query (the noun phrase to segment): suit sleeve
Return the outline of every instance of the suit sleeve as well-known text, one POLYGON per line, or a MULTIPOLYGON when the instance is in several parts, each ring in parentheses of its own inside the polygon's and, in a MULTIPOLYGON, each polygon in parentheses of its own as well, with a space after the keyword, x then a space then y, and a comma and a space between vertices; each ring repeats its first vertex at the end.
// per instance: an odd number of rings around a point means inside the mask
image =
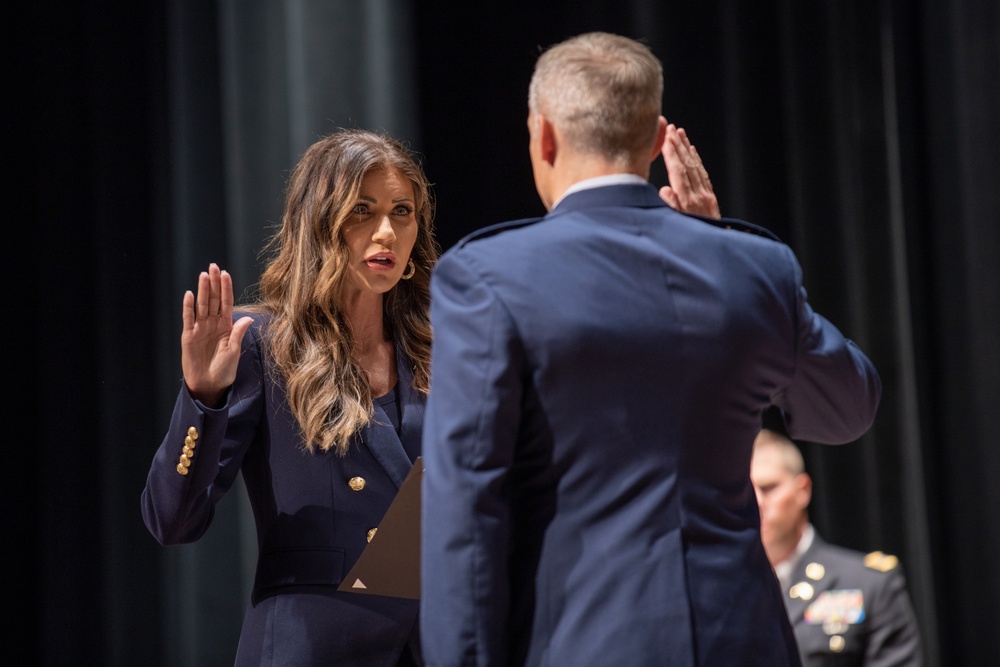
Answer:
POLYGON ((881 397, 881 380, 872 362, 854 342, 844 336, 833 324, 813 310, 808 301, 806 291, 802 285, 801 268, 788 246, 781 246, 787 254, 792 267, 795 322, 795 370, 791 383, 773 401, 783 412, 790 437, 819 443, 838 444, 856 440, 872 426, 881 397))
POLYGON ((163 545, 194 542, 205 533, 212 521, 215 505, 231 487, 238 473, 244 456, 256 432, 263 403, 263 373, 255 331, 252 326, 244 340, 236 379, 228 394, 226 404, 218 409, 211 409, 192 398, 183 382, 174 407, 168 430, 154 457, 141 498, 141 509, 144 522, 151 534, 163 545), (186 475, 179 472, 178 466, 186 441, 190 436, 195 442, 186 475))
POLYGON ((884 584, 873 599, 867 612, 870 616, 864 663, 865 667, 920 667, 922 660, 918 627, 902 572, 897 568, 886 574, 884 584))
POLYGON ((435 336, 432 353, 431 389, 428 400, 423 439, 425 464, 422 513, 422 590, 421 613, 423 653, 427 664, 441 667, 505 664, 507 614, 509 603, 506 559, 509 548, 510 519, 505 487, 517 437, 522 392, 523 351, 508 311, 468 258, 454 252, 444 255, 434 271, 431 293, 431 318, 435 336))

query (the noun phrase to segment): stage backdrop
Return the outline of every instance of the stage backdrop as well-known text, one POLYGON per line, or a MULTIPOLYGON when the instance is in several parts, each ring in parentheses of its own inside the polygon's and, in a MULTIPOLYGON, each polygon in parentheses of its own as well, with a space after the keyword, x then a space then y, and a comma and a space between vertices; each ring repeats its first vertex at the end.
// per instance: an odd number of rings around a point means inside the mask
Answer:
MULTIPOLYGON (((993 602, 1000 598, 1000 576, 984 557, 1000 551, 998 414, 993 405, 1000 394, 1000 297, 997 175, 1000 171, 1000 8, 993 0, 917 1, 725 1, 690 3, 635 0, 513 3, 365 0, 221 0, 210 2, 108 0, 91 3, 16 3, 6 10, 14 36, 2 44, 8 87, 4 116, 8 179, 6 239, 8 481, 4 486, 9 591, 4 620, 30 664, 215 665, 231 663, 255 562, 254 526, 240 486, 222 501, 210 532, 196 545, 160 548, 141 525, 138 499, 179 385, 180 298, 211 260, 229 268, 241 293, 253 286, 261 267, 260 249, 280 221, 284 182, 300 154, 313 140, 341 126, 386 129, 422 153, 437 196, 437 230, 444 248, 486 224, 541 213, 526 154, 526 85, 540 48, 585 30, 605 29, 645 40, 665 64, 664 114, 689 130, 713 178, 724 212, 770 227, 799 254, 812 303, 868 351, 882 373, 886 393, 875 428, 858 442, 836 449, 802 442, 815 485, 813 520, 826 539, 851 547, 897 553, 907 573, 930 665, 986 665, 995 659, 993 602)), ((655 165, 652 180, 666 183, 662 165, 655 165)))

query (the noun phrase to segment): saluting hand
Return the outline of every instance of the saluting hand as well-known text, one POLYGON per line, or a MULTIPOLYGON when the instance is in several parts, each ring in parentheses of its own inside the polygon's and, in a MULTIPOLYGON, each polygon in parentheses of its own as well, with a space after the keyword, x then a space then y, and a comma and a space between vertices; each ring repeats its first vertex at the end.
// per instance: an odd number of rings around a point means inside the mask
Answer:
POLYGON ((661 198, 678 211, 716 218, 721 218, 719 205, 707 172, 694 146, 690 141, 684 129, 668 124, 667 133, 661 150, 665 163, 670 185, 662 187, 659 192, 661 198))
POLYGON ((251 317, 243 317, 234 324, 232 320, 234 301, 232 279, 227 271, 220 270, 217 264, 211 263, 207 272, 201 272, 198 280, 197 297, 189 290, 185 292, 183 299, 183 326, 181 338, 181 358, 184 380, 192 396, 209 407, 219 407, 227 390, 235 380, 242 340, 252 321, 251 317))

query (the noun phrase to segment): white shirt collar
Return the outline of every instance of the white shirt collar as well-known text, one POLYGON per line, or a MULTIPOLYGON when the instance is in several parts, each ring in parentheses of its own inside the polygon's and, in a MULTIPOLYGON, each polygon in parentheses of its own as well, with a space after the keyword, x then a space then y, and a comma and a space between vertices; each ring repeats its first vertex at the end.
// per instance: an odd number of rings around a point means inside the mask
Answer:
POLYGON ((648 183, 647 180, 637 175, 628 173, 619 173, 594 177, 582 180, 572 184, 552 206, 553 210, 567 196, 573 193, 589 189, 613 185, 638 184, 644 185, 648 183))
POLYGON ((786 588, 790 585, 790 578, 793 570, 798 562, 814 541, 815 531, 810 522, 804 529, 803 533, 794 551, 788 558, 783 561, 778 563, 774 568, 777 576, 783 587, 786 588))

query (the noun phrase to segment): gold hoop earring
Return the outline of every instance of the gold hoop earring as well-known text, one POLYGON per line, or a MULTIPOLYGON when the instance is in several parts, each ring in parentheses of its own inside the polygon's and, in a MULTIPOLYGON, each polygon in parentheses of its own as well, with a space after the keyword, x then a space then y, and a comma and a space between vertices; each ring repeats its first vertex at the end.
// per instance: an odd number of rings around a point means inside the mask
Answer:
POLYGON ((414 262, 410 259, 407 266, 407 271, 401 277, 402 280, 408 280, 412 278, 415 274, 416 268, 414 262))

